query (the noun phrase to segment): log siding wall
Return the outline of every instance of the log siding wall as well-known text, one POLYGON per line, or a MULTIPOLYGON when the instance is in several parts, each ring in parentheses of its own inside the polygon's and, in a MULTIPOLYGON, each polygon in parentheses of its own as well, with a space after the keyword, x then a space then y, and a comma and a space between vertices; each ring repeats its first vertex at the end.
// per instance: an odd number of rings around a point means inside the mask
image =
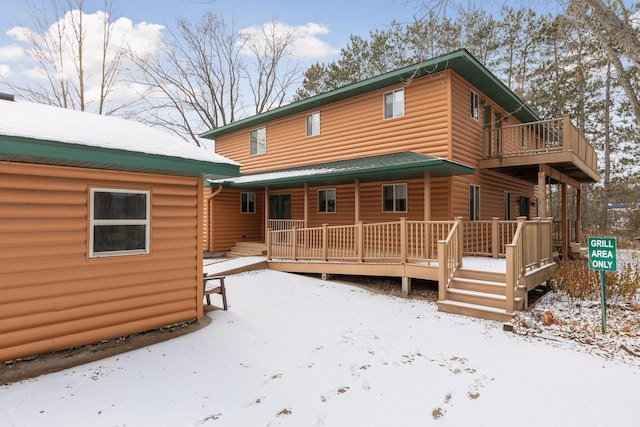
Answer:
MULTIPOLYGON (((518 196, 535 198, 535 186, 521 180, 477 169, 482 155, 483 114, 481 104, 478 121, 469 116, 470 89, 478 93, 480 101, 487 101, 490 116, 495 111, 506 117, 508 112, 501 110, 492 100, 453 71, 449 70, 369 93, 262 124, 267 128, 267 154, 249 156, 249 135, 251 128, 220 136, 216 139, 216 151, 242 164, 241 173, 251 173, 361 157, 408 151, 449 159, 476 168, 476 174, 470 175, 431 179, 431 220, 448 220, 458 216, 469 219, 469 184, 479 185, 481 189, 481 219, 504 218, 502 197, 504 189, 510 191, 512 219, 518 215, 518 196), (383 94, 399 88, 405 89, 405 116, 383 120, 383 94), (306 137, 306 114, 320 111, 321 135, 306 137)), ((360 219, 365 222, 397 221, 400 216, 412 220, 424 220, 423 180, 410 180, 368 183, 361 183, 360 219), (381 184, 405 182, 409 184, 408 211, 404 213, 383 213, 381 206, 381 184)), ((354 190, 353 184, 337 185, 337 212, 333 214, 317 214, 317 189, 326 187, 309 187, 309 226, 352 224, 355 219, 354 190)), ((222 240, 225 248, 243 234, 242 221, 222 210, 216 210, 224 219, 225 226, 236 221, 238 227, 226 228, 224 233, 233 233, 235 237, 222 240)), ((292 219, 303 219, 304 194, 300 188, 289 191, 280 190, 269 194, 292 193, 292 219)), ((515 124, 515 119, 511 116, 509 124, 515 124)), ((535 208, 531 208, 531 214, 535 216, 535 208)))
POLYGON ((0 360, 4 361, 35 354, 58 350, 143 331, 202 316, 201 286, 202 262, 202 192, 202 179, 74 168, 0 162, 0 360), (150 254, 93 258, 88 258, 89 200, 91 187, 147 190, 151 191, 151 219, 150 254))

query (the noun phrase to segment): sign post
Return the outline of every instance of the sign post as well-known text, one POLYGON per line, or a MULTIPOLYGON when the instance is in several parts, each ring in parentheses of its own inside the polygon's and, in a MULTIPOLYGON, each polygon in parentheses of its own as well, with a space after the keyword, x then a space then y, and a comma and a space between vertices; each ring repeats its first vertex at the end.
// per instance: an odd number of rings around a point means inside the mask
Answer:
POLYGON ((588 238, 589 269, 593 270, 600 271, 601 286, 600 287, 600 294, 602 309, 602 333, 606 333, 606 282, 605 271, 616 271, 617 267, 616 238, 600 237, 588 238))

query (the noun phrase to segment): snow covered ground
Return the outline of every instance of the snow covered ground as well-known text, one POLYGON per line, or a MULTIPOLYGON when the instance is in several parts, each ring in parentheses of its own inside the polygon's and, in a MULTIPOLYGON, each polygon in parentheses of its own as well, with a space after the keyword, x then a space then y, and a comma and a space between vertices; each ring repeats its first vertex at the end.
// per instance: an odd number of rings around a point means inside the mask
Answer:
POLYGON ((264 269, 226 277, 230 310, 209 312, 212 322, 204 328, 186 336, 63 371, 0 387, 0 426, 454 426, 637 426, 639 422, 638 389, 640 382, 640 363, 627 363, 579 351, 579 343, 527 338, 503 330, 503 324, 437 312, 435 303, 371 293, 362 288, 264 269))

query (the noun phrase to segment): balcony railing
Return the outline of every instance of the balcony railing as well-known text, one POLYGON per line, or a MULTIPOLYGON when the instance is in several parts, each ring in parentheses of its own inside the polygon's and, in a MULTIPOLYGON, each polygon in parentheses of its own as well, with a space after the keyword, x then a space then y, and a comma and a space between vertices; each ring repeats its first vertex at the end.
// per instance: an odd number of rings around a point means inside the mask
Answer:
POLYGON ((572 151, 593 170, 597 172, 597 156, 595 151, 582 134, 571 122, 568 115, 561 118, 506 126, 489 129, 485 129, 483 137, 483 159, 487 159, 534 154, 542 154, 567 151, 572 151))

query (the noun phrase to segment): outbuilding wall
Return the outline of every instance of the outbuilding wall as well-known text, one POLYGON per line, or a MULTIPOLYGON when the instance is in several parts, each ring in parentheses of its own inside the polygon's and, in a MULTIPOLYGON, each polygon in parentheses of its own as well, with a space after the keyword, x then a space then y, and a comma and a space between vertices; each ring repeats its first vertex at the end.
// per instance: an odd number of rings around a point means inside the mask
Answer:
POLYGON ((63 167, 0 162, 0 362, 109 339, 202 317, 202 254, 203 238, 202 179, 193 178, 63 167), (97 258, 88 258, 89 212, 90 187, 150 191, 151 209, 150 253, 145 255, 114 256, 97 258))

